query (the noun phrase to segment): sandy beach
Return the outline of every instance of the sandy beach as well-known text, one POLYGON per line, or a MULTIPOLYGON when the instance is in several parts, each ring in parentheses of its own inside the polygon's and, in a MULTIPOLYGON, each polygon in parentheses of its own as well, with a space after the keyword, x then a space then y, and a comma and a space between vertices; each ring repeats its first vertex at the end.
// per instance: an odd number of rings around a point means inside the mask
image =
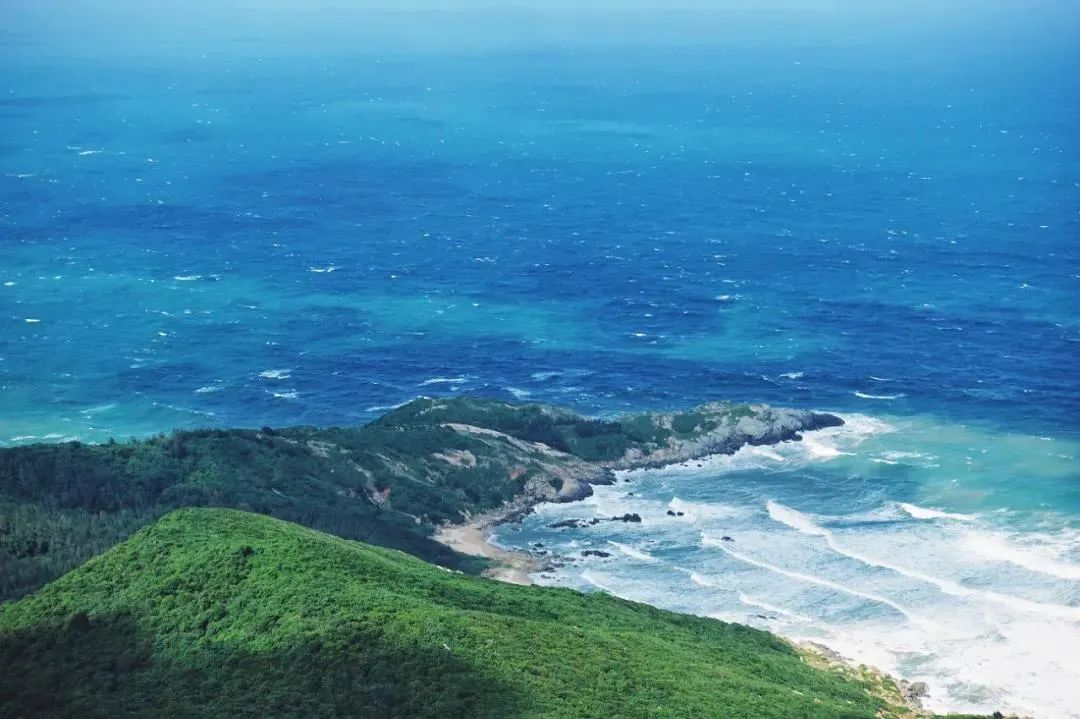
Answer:
POLYGON ((534 584, 529 574, 539 570, 540 566, 535 559, 526 554, 503 549, 488 542, 486 527, 480 521, 459 525, 449 525, 438 528, 434 537, 438 541, 464 554, 486 558, 492 561, 492 567, 484 571, 484 575, 497 580, 520 585, 534 584))

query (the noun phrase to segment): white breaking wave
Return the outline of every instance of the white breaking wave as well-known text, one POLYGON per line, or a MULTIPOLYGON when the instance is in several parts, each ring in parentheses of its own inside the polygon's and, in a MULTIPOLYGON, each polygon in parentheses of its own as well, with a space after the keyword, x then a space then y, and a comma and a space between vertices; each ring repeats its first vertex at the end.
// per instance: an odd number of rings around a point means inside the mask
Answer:
POLYGON ((277 380, 286 379, 291 376, 291 369, 272 369, 259 372, 259 377, 266 379, 273 379, 277 380))
POLYGON ((910 516, 916 519, 932 520, 935 519, 946 519, 969 522, 977 518, 973 515, 954 513, 922 507, 908 503, 899 503, 899 507, 910 516))
POLYGON ((993 535, 970 533, 958 542, 962 549, 991 560, 1010 563, 1034 572, 1080 582, 1080 566, 1054 557, 1047 556, 1035 550, 1016 547, 1003 538, 993 535))
POLYGON ((854 453, 842 451, 836 447, 823 442, 819 442, 810 436, 804 436, 802 442, 811 460, 825 459, 829 459, 843 455, 851 455, 854 453))
POLYGON ((174 280, 179 281, 196 281, 201 279, 203 277, 200 275, 178 275, 174 276, 174 280))
POLYGON ((914 624, 924 625, 928 623, 892 600, 877 594, 866 592, 819 577, 785 569, 764 561, 749 557, 729 548, 723 540, 719 540, 702 533, 701 540, 701 545, 717 548, 734 558, 740 561, 795 580, 827 588, 839 592, 888 606, 899 613, 914 624))
POLYGON ((107 404, 91 407, 80 411, 80 414, 91 416, 99 413, 106 412, 117 407, 114 403, 107 404))
POLYGON ((448 384, 453 385, 462 384, 468 381, 466 377, 443 378, 445 377, 435 377, 419 383, 419 386, 427 386, 441 384, 448 384))
POLYGON ((410 400, 391 405, 385 405, 373 406, 365 408, 365 412, 384 412, 399 408, 407 404, 410 400))
POLYGON ((703 587, 714 588, 721 587, 720 583, 709 579, 703 575, 696 572, 689 572, 689 577, 693 583, 703 587))
POLYGON ((1002 605, 1020 611, 1062 618, 1072 621, 1080 621, 1080 607, 1075 607, 1038 602, 987 590, 969 588, 953 580, 941 578, 865 555, 842 546, 831 531, 817 525, 806 515, 771 500, 766 504, 770 518, 805 534, 822 537, 834 552, 867 565, 891 571, 911 579, 933 585, 946 594, 1002 605))
POLYGON ((808 516, 769 499, 766 506, 770 518, 800 532, 814 536, 830 536, 832 532, 819 526, 808 516))
POLYGON ((738 597, 739 601, 745 605, 760 608, 772 613, 805 622, 816 622, 817 620, 806 616, 769 603, 755 597, 739 592, 738 597))
POLYGON ((668 505, 672 511, 683 512, 686 519, 694 521, 710 519, 727 519, 747 514, 745 509, 730 505, 714 503, 696 503, 683 500, 675 496, 668 505))
POLYGON ((899 509, 898 504, 886 503, 875 508, 862 512, 837 515, 816 515, 820 518, 826 518, 830 522, 836 522, 845 526, 888 523, 910 518, 899 509))
POLYGON ((902 451, 895 451, 891 450, 880 453, 882 454, 878 457, 869 458, 871 462, 891 465, 904 464, 923 467, 934 467, 939 466, 935 463, 938 458, 934 455, 929 455, 918 452, 902 451))
POLYGON ((852 393, 857 397, 865 399, 882 400, 894 400, 907 396, 903 393, 900 393, 888 395, 881 394, 881 395, 865 393, 860 391, 856 391, 852 393))
POLYGON ((581 578, 591 585, 604 592, 613 596, 625 599, 629 599, 629 597, 619 593, 611 586, 602 580, 597 578, 595 574, 588 570, 581 572, 581 578))
POLYGON ((651 555, 646 552, 622 543, 609 540, 608 543, 619 550, 623 554, 634 559, 647 562, 654 563, 658 561, 651 555))

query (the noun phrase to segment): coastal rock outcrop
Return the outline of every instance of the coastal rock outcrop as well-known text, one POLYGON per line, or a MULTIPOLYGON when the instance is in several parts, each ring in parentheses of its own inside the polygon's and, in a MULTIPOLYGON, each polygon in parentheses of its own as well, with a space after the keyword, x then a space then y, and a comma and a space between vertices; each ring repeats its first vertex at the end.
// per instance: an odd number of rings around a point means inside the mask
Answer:
MULTIPOLYGON (((486 526, 520 519, 536 505, 547 502, 571 502, 590 497, 594 486, 613 484, 619 471, 669 466, 720 454, 731 454, 743 447, 801 440, 801 433, 843 425, 843 420, 835 415, 805 410, 774 408, 767 405, 712 402, 686 411, 645 413, 614 419, 590 419, 560 408, 543 405, 520 405, 468 398, 417 400, 396 410, 379 422, 397 427, 438 426, 489 445, 490 451, 478 454, 474 448, 468 457, 459 451, 445 450, 434 455, 441 463, 462 469, 491 467, 492 461, 485 455, 498 456, 497 463, 507 466, 511 480, 524 479, 518 494, 482 515, 468 515, 473 522, 486 526)), ((641 516, 610 518, 628 522, 641 522, 641 516)), ((599 518, 588 522, 611 521, 599 518)))
POLYGON ((800 433, 844 425, 842 418, 831 414, 806 410, 775 408, 765 405, 732 405, 728 403, 710 403, 683 413, 647 415, 658 430, 671 429, 670 433, 660 442, 630 449, 613 467, 617 469, 630 469, 678 464, 718 454, 731 454, 748 445, 757 446, 802 439, 800 433), (680 427, 689 431, 679 432, 680 427))
POLYGON ((576 518, 561 520, 548 526, 555 529, 568 528, 581 528, 589 526, 593 526, 605 522, 614 522, 641 523, 643 518, 637 513, 627 513, 620 516, 601 518, 595 517, 588 520, 576 518))

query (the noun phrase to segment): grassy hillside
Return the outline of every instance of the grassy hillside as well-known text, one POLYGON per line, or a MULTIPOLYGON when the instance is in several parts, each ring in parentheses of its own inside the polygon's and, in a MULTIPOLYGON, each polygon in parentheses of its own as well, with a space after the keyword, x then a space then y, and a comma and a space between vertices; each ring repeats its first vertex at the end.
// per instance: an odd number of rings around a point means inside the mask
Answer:
POLYGON ((675 614, 601 595, 583 595, 568 590, 513 586, 447 571, 398 552, 347 541, 264 516, 223 509, 190 509, 174 512, 29 597, 0 608, 0 716, 381 717, 670 717, 742 719, 874 718, 884 707, 862 685, 808 666, 787 644, 764 632, 711 620, 675 614))
POLYGON ((69 443, 0 449, 0 600, 22 596, 110 547, 172 509, 193 506, 232 507, 274 516, 345 537, 404 550, 440 565, 471 571, 479 568, 476 560, 459 555, 431 539, 434 525, 500 506, 538 477, 559 491, 564 477, 598 472, 591 463, 616 460, 632 449, 643 455, 673 442, 690 439, 755 413, 745 405, 718 405, 673 415, 642 415, 604 422, 542 405, 514 405, 496 401, 462 398, 413 401, 365 427, 181 431, 148 439, 93 445, 69 443), (545 452, 537 441, 566 454, 545 452))

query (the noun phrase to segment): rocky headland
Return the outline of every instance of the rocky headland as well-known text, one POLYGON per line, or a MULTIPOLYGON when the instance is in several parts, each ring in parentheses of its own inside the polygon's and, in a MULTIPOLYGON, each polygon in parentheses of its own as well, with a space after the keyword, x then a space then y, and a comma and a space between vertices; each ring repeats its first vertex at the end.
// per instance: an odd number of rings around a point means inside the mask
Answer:
MULTIPOLYGON (((488 405, 487 409, 497 415, 503 412, 524 412, 541 416, 564 431, 552 433, 549 442, 531 441, 490 427, 490 417, 481 425, 448 422, 442 425, 470 436, 491 440, 490 447, 509 446, 521 453, 520 460, 533 462, 534 471, 522 486, 521 491, 498 507, 467 517, 464 522, 442 525, 434 537, 457 551, 492 560, 488 575, 520 583, 524 570, 541 571, 551 565, 538 557, 490 545, 480 546, 475 538, 486 537, 488 527, 519 520, 541 502, 574 502, 592 495, 594 485, 613 484, 618 471, 664 467, 720 454, 732 454, 745 447, 801 440, 801 433, 844 424, 841 418, 831 414, 804 410, 776 408, 761 404, 743 405, 716 401, 686 411, 644 413, 611 420, 590 420, 558 408, 542 405, 488 405), (599 438, 607 441, 585 444, 586 440, 599 438)), ((423 415, 454 411, 459 408, 434 402, 419 414, 423 415)), ((591 524, 607 521, 641 522, 637 515, 589 519, 591 524)), ((503 418, 493 423, 514 425, 503 418)), ((585 520, 566 520, 574 525, 585 520)))
MULTIPOLYGON (((775 408, 763 404, 745 405, 718 402, 703 405, 687 411, 639 414, 601 424, 618 427, 627 442, 623 452, 604 458, 585 458, 538 442, 527 445, 517 444, 524 451, 544 456, 543 470, 526 483, 520 496, 487 515, 490 521, 510 521, 540 502, 566 502, 579 500, 592 495, 591 485, 614 483, 617 470, 658 468, 721 454, 732 454, 745 446, 770 445, 786 441, 801 440, 801 433, 845 424, 841 418, 831 414, 804 410, 775 408)), ((449 423, 447 426, 459 431, 495 436, 499 434, 489 429, 449 423)), ((565 419, 567 411, 542 405, 528 405, 551 415, 554 420, 565 419)), ((601 420, 588 420, 572 415, 584 425, 601 420)))

